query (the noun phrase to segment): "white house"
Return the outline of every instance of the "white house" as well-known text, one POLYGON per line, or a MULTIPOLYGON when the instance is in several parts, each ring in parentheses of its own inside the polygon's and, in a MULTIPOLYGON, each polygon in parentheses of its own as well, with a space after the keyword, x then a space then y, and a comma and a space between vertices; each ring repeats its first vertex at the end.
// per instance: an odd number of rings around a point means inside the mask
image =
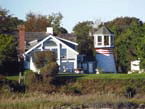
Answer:
MULTIPOLYGON (((57 62, 59 66, 59 71, 61 72, 65 71, 69 72, 73 72, 75 68, 76 70, 77 68, 77 57, 79 53, 76 51, 77 47, 78 44, 74 42, 57 36, 53 36, 52 34, 53 29, 52 28, 48 28, 46 34, 40 35, 40 33, 35 32, 33 36, 31 35, 28 36, 26 32, 25 35, 25 45, 26 51, 24 53, 24 63, 25 69, 29 69, 34 71, 35 72, 39 72, 40 70, 36 68, 34 62, 32 53, 33 54, 35 52, 39 52, 43 51, 50 50, 56 53, 57 57, 57 62), (31 39, 31 40, 28 39, 32 38, 31 39)), ((21 37, 20 35, 19 37, 21 37)))

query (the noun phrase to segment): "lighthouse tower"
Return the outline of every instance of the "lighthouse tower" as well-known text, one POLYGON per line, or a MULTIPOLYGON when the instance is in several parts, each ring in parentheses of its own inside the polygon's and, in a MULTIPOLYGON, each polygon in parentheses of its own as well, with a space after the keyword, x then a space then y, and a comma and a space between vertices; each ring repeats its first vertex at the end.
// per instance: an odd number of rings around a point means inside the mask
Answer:
POLYGON ((103 25, 103 26, 98 29, 99 30, 95 32, 94 35, 94 46, 96 50, 96 58, 98 62, 97 68, 101 69, 104 72, 112 72, 116 73, 116 71, 115 62, 113 54, 114 42, 114 34, 103 25))

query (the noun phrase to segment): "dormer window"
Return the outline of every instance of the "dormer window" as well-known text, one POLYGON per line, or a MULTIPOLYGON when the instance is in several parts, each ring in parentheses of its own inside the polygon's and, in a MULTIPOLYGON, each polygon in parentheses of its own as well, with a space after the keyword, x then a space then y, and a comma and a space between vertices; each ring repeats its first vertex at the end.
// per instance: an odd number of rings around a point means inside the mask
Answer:
POLYGON ((102 36, 98 36, 98 45, 102 45, 102 36))

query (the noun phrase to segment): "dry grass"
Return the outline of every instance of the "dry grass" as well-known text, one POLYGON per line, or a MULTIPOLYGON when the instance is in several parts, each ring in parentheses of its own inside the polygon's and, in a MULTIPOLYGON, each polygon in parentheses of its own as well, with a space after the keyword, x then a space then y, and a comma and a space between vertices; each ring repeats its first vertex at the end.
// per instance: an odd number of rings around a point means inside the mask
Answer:
POLYGON ((50 106, 57 105, 73 105, 71 104, 77 105, 86 104, 86 103, 88 104, 104 102, 105 103, 110 103, 127 102, 128 100, 128 99, 111 94, 102 94, 104 95, 97 93, 99 94, 90 94, 86 95, 76 96, 61 94, 49 94, 49 95, 47 94, 36 92, 32 93, 28 93, 23 95, 14 95, 14 94, 10 97, 9 98, 1 97, 0 102, 1 106, 3 104, 25 104, 29 103, 33 104, 36 103, 40 104, 41 103, 46 104, 50 106))
POLYGON ((11 94, 11 96, 7 98, 3 96, 1 96, 0 101, 0 109, 4 109, 2 108, 9 109, 17 109, 21 108, 26 109, 46 109, 50 108, 55 109, 54 107, 58 107, 62 106, 66 107, 64 109, 68 107, 75 106, 87 105, 90 106, 93 104, 97 104, 101 103, 106 104, 111 104, 116 105, 120 103, 128 104, 126 103, 131 102, 137 103, 138 100, 138 104, 144 103, 145 99, 145 96, 137 96, 131 99, 125 98, 123 95, 121 96, 113 94, 103 94, 99 93, 89 94, 78 96, 69 95, 57 93, 49 94, 42 93, 38 92, 33 92, 35 93, 17 94, 11 94))

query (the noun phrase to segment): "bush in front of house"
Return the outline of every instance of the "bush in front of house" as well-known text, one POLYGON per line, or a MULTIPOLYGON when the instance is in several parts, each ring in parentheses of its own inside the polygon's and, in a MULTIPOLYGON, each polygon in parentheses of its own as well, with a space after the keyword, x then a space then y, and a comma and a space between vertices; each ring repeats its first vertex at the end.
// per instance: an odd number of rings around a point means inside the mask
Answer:
POLYGON ((41 69, 40 71, 42 75, 43 81, 44 82, 49 82, 55 77, 59 70, 59 67, 57 63, 55 62, 51 62, 49 63, 42 68, 41 69))
POLYGON ((34 55, 34 62, 37 68, 39 69, 45 67, 48 63, 52 62, 56 62, 56 56, 54 52, 50 51, 42 51, 40 52, 35 52, 34 55))
POLYGON ((29 70, 26 70, 24 73, 24 81, 25 85, 29 86, 30 85, 34 82, 36 81, 36 75, 33 71, 29 70))

